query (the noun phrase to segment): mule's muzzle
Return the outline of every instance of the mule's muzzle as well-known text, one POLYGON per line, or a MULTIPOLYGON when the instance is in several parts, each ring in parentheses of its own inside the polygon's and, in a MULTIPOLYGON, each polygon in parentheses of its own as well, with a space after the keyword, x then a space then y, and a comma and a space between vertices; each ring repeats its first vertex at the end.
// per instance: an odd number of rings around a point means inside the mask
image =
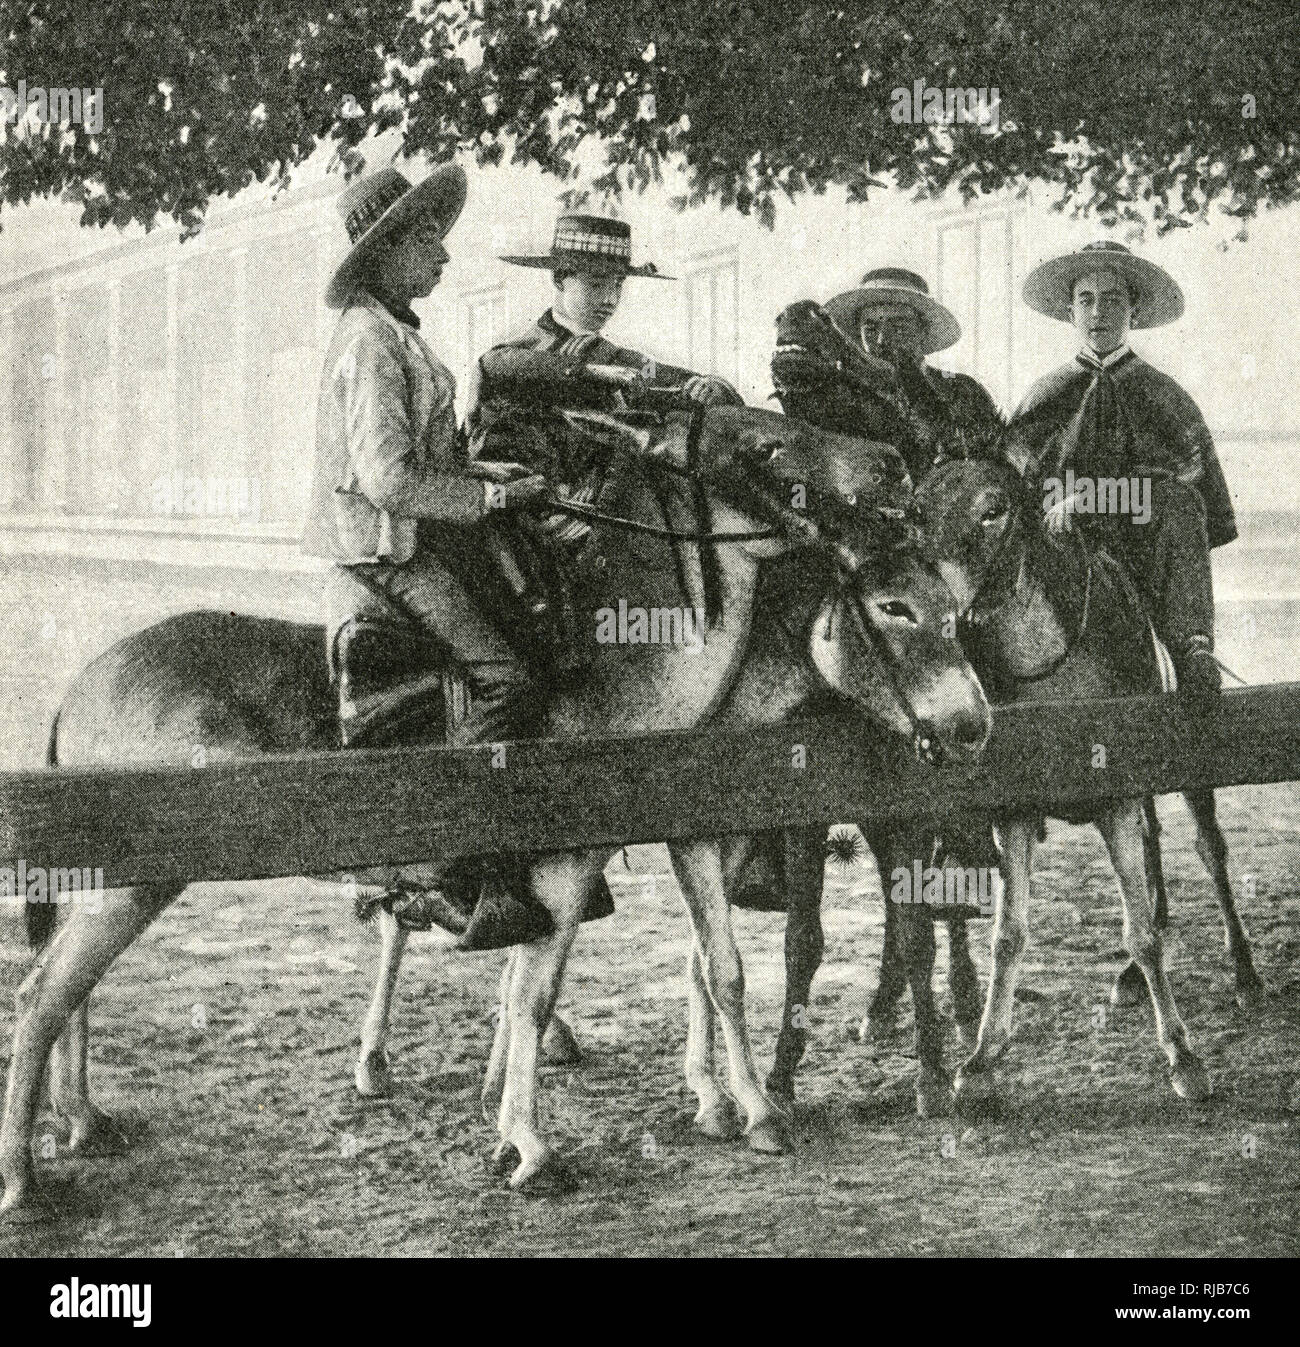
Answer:
POLYGON ((918 760, 934 765, 969 763, 979 758, 987 742, 990 730, 990 720, 986 709, 983 714, 972 711, 947 717, 942 730, 930 721, 919 721, 913 740, 914 750, 918 760))

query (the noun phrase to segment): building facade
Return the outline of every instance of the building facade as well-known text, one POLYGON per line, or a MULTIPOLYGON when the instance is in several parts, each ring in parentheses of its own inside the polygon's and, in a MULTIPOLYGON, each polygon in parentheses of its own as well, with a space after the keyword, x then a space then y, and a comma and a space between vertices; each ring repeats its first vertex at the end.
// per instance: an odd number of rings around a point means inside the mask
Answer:
MULTIPOLYGON (((317 380, 333 319, 320 297, 344 244, 334 205, 341 179, 326 175, 272 202, 245 200, 215 210, 202 236, 181 244, 173 230, 102 246, 61 262, 56 238, 43 261, 0 285, 0 343, 11 355, 0 371, 0 411, 8 431, 0 448, 0 544, 4 551, 56 551, 292 567, 311 464, 317 380)), ((1031 314, 1018 299, 1023 277, 1040 256, 1094 236, 1097 230, 1022 201, 919 205, 895 193, 882 193, 866 206, 850 206, 830 194, 785 208, 771 232, 732 212, 671 209, 668 190, 624 201, 637 249, 677 281, 631 281, 610 334, 657 357, 729 378, 753 404, 768 398, 773 319, 785 303, 846 288, 867 266, 902 263, 921 272, 962 323, 962 341, 936 362, 975 374, 1008 410, 1036 375, 1071 353, 1069 331, 1031 314)), ((448 244, 454 258, 439 289, 420 306, 427 335, 464 387, 476 354, 531 319, 549 303, 549 278, 497 262, 500 252, 546 249, 556 210, 555 185, 533 172, 498 169, 473 173, 470 202, 448 244)), ((1231 481, 1234 456, 1271 462, 1269 444, 1291 445, 1299 418, 1287 413, 1275 425, 1247 395, 1289 371, 1276 365, 1276 343, 1238 314, 1231 338, 1207 330, 1213 281, 1214 243, 1203 236, 1193 249, 1160 248, 1189 291, 1189 321, 1151 337, 1141 348, 1190 387, 1225 447, 1231 481), (1189 331, 1198 316, 1210 358, 1189 331)), ((1272 244, 1237 249, 1235 262, 1267 270, 1271 251, 1291 242, 1286 231, 1272 244)), ((1253 505, 1249 474, 1241 474, 1242 504, 1253 505)))

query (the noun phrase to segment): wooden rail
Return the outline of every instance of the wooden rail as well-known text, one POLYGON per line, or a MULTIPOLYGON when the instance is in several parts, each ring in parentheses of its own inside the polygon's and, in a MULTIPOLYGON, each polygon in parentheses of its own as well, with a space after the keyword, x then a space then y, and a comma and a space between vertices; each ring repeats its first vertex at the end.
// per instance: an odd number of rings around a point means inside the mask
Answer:
POLYGON ((778 727, 510 745, 499 767, 487 748, 378 750, 286 756, 206 766, 0 773, 0 866, 102 867, 106 885, 333 873, 367 865, 507 850, 528 851, 746 832, 782 824, 929 814, 958 805, 1000 810, 1183 789, 1300 779, 1300 682, 1225 693, 1217 710, 1192 718, 1170 697, 1000 708, 987 752, 976 766, 934 768, 913 760, 905 744, 855 721, 828 719, 778 727))

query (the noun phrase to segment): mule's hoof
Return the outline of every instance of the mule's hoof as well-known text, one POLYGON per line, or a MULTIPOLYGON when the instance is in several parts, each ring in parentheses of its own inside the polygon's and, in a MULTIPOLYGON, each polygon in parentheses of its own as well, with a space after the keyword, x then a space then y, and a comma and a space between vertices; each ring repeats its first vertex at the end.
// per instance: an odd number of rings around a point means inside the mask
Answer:
POLYGON ((108 1157, 124 1155, 129 1149, 129 1140, 119 1125, 111 1117, 94 1108, 87 1119, 74 1122, 69 1136, 69 1150, 80 1157, 108 1157))
POLYGON ((387 1053, 382 1050, 375 1050, 366 1054, 359 1059, 354 1072, 354 1081, 357 1094, 367 1098, 389 1098, 394 1092, 394 1082, 387 1053))
POLYGON ((734 1104, 728 1099, 723 1099, 710 1106, 702 1106, 695 1116, 694 1127, 704 1136, 717 1141, 732 1141, 741 1135, 743 1128, 734 1104))
POLYGON ((874 1017, 868 1016, 861 1024, 858 1035, 859 1040, 863 1045, 886 1044, 896 1039, 899 1031, 899 1023, 895 1017, 874 1017))
POLYGON ((0 1204, 0 1224, 17 1227, 47 1224, 55 1218, 56 1213, 53 1207, 33 1182, 22 1188, 6 1186, 0 1204))
POLYGON ((1212 1085, 1208 1072, 1198 1057, 1190 1052, 1183 1054, 1171 1070, 1171 1083, 1176 1094, 1181 1098, 1191 1102, 1201 1102, 1209 1098, 1212 1092, 1212 1085))
POLYGON ((1135 1006, 1147 998, 1147 985, 1141 970, 1134 964, 1130 963, 1117 976, 1111 990, 1110 1001, 1113 1006, 1135 1006))
POLYGON ((918 1117, 925 1119, 947 1116, 951 1112, 953 1105, 953 1092, 949 1081, 944 1076, 923 1076, 918 1078, 916 1085, 916 1105, 918 1117))
POLYGON ((791 1127, 788 1121, 779 1114, 774 1114, 760 1119, 749 1128, 745 1134, 750 1149, 760 1154, 774 1155, 787 1153, 793 1149, 793 1140, 791 1127))
POLYGON ((583 1054, 572 1031, 566 1023, 557 1017, 552 1017, 542 1041, 541 1054, 544 1061, 549 1065, 572 1066, 580 1064, 583 1059, 583 1054))
POLYGON ((512 1190, 532 1196, 541 1196, 567 1194, 578 1189, 580 1185, 574 1171, 554 1151, 547 1149, 533 1161, 522 1161, 511 1176, 509 1186, 512 1190))
POLYGON ((994 1073, 991 1069, 969 1071, 965 1067, 958 1072, 953 1089, 953 1100, 959 1113, 969 1117, 983 1117, 994 1116, 1001 1112, 1002 1102, 994 1073))
POLYGON ((1236 1002, 1241 1009, 1249 1011, 1260 1011, 1267 1003, 1267 989, 1261 978, 1253 972, 1247 977, 1238 976, 1236 987, 1236 1002))
POLYGON ((493 1150, 486 1164, 487 1171, 495 1177, 503 1178, 512 1172, 521 1162, 520 1154, 512 1142, 500 1141, 493 1150))

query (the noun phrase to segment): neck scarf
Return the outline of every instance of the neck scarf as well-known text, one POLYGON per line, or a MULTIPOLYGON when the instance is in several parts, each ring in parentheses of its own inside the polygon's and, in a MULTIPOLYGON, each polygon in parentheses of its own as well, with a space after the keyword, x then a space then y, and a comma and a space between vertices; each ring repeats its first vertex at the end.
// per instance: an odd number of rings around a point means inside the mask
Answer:
POLYGON ((1120 367, 1132 355, 1127 347, 1122 347, 1101 359, 1089 350, 1076 356, 1079 365, 1092 374, 1092 380, 1082 399, 1076 412, 1063 430, 1058 472, 1070 465, 1078 477, 1120 477, 1126 473, 1128 429, 1115 376, 1120 367))

